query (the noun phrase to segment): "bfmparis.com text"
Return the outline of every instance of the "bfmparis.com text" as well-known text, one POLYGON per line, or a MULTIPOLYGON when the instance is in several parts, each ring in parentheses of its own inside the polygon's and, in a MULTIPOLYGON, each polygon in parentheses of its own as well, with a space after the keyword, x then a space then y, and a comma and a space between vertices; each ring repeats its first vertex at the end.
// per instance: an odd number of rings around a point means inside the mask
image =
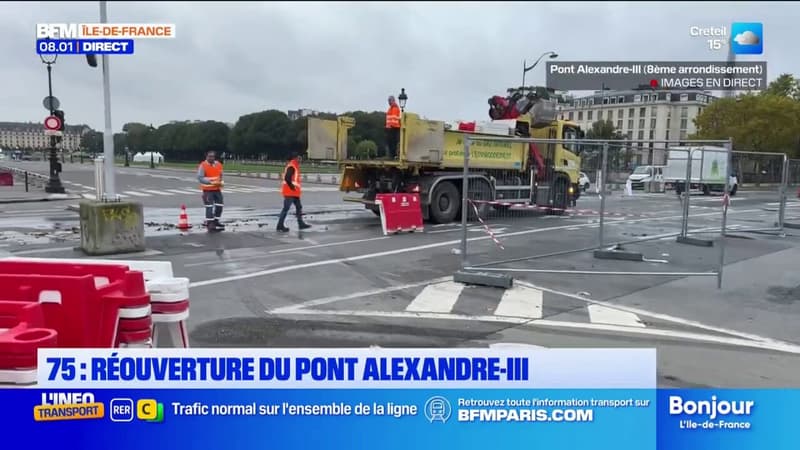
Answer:
POLYGON ((463 422, 593 422, 593 410, 587 409, 555 409, 551 410, 541 409, 515 409, 493 408, 481 408, 477 409, 458 409, 458 421, 463 422))

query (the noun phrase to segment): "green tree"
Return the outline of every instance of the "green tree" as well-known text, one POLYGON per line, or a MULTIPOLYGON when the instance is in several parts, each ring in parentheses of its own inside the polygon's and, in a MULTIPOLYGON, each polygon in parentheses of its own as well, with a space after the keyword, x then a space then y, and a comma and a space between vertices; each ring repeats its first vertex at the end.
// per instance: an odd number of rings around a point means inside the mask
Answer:
POLYGON ((113 135, 114 153, 116 155, 120 155, 124 154, 125 149, 127 146, 127 138, 126 133, 116 133, 113 135))
MULTIPOLYGON (((350 130, 349 134, 353 139, 357 146, 360 141, 368 140, 374 143, 385 141, 385 124, 386 119, 385 112, 375 111, 370 112, 360 111, 354 111, 343 114, 354 118, 356 122, 354 127, 350 130)), ((354 149, 352 146, 350 149, 354 149)))
POLYGON ((697 131, 691 138, 696 139, 722 139, 733 138, 734 148, 743 151, 796 153, 798 138, 800 134, 800 103, 784 96, 770 94, 762 95, 747 94, 736 98, 719 99, 710 104, 694 120, 697 131))
POLYGON ((124 124, 122 130, 126 134, 125 143, 131 153, 145 152, 149 151, 153 140, 152 136, 154 132, 151 129, 149 125, 133 122, 124 124))
POLYGON ((248 114, 240 117, 230 134, 229 147, 236 154, 244 157, 255 158, 263 154, 269 159, 282 159, 288 155, 292 143, 296 137, 292 135, 293 129, 292 122, 284 112, 276 110, 268 110, 260 112, 248 114))
MULTIPOLYGON (((623 141, 624 137, 616 128, 611 120, 599 120, 592 123, 591 128, 585 132, 585 139, 592 140, 623 141)), ((632 148, 628 145, 624 143, 613 143, 608 147, 607 163, 610 170, 618 170, 628 167, 632 158, 632 148)), ((600 169, 602 165, 602 144, 584 144, 581 153, 581 165, 584 170, 593 170, 600 169)))
POLYGON ((368 159, 373 158, 377 156, 377 145, 374 141, 368 140, 362 140, 356 145, 355 150, 355 156, 359 159, 368 159))
POLYGON ((103 137, 103 133, 94 130, 90 130, 82 135, 81 138, 80 149, 84 152, 92 154, 102 154, 104 150, 103 137))
POLYGON ((764 92, 765 95, 773 95, 790 98, 794 100, 800 101, 800 79, 796 79, 792 74, 784 73, 772 82, 769 85, 764 92))

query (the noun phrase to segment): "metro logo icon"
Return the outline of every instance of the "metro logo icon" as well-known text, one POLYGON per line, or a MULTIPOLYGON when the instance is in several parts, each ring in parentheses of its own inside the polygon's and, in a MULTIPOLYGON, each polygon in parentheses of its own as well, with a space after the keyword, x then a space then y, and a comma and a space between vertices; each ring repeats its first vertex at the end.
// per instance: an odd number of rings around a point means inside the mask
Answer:
POLYGON ((136 410, 137 418, 140 420, 155 423, 163 422, 164 410, 163 404, 153 399, 141 399, 137 401, 136 410))

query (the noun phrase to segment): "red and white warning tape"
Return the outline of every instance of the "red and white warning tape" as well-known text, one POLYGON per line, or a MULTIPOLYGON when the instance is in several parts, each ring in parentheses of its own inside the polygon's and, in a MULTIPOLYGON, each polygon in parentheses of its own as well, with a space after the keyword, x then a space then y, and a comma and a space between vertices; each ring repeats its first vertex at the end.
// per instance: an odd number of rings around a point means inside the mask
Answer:
MULTIPOLYGON (((562 211, 568 213, 572 213, 576 215, 599 215, 602 213, 597 210, 585 209, 557 208, 535 205, 530 205, 522 203, 516 203, 492 201, 474 200, 469 201, 478 204, 486 204, 494 206, 504 206, 516 210, 530 210, 553 211, 562 211)), ((654 217, 660 215, 657 213, 625 213, 605 211, 604 214, 605 217, 654 217)))
POLYGON ((480 216, 479 212, 475 203, 471 200, 469 200, 471 205, 475 212, 475 214, 479 221, 483 226, 486 232, 500 249, 504 251, 504 247, 502 244, 497 238, 495 234, 491 229, 484 221, 480 216))

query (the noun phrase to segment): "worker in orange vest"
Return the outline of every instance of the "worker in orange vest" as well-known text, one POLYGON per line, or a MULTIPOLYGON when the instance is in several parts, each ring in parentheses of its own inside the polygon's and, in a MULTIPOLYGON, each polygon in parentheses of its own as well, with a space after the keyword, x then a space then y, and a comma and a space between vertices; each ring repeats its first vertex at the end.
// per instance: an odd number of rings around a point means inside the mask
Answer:
POLYGON ((302 186, 300 168, 299 164, 301 157, 296 153, 291 154, 283 173, 281 192, 284 198, 284 202, 277 226, 277 231, 284 233, 290 231, 284 224, 288 212, 292 205, 294 205, 299 229, 302 230, 312 227, 303 221, 301 200, 302 186))
POLYGON ((398 146, 400 141, 401 119, 401 112, 400 108, 396 102, 394 96, 389 96, 388 99, 389 107, 386 114, 385 131, 386 129, 386 155, 388 159, 396 159, 398 155, 398 146))
POLYGON ((209 231, 222 231, 226 228, 220 221, 224 205, 222 192, 223 180, 223 167, 222 163, 216 160, 216 153, 213 151, 207 151, 205 160, 200 163, 197 174, 197 178, 201 185, 202 195, 203 202, 205 206, 205 225, 209 231))

